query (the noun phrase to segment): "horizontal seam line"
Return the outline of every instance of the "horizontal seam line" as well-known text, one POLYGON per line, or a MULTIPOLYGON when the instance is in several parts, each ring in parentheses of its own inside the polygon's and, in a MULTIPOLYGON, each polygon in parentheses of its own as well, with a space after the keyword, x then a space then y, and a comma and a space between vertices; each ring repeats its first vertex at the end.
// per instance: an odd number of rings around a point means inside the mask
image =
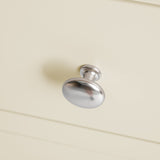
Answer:
POLYGON ((74 127, 85 129, 98 132, 106 134, 116 135, 117 136, 124 137, 130 139, 132 139, 145 142, 150 143, 156 144, 160 144, 160 142, 146 139, 136 137, 130 136, 123 134, 121 134, 109 131, 98 129, 84 126, 76 124, 66 122, 52 119, 47 118, 33 115, 19 112, 9 110, 3 109, 0 108, 1 113, 2 112, 5 112, 13 114, 16 114, 21 116, 30 117, 36 119, 38 119, 51 122, 62 124, 74 127))

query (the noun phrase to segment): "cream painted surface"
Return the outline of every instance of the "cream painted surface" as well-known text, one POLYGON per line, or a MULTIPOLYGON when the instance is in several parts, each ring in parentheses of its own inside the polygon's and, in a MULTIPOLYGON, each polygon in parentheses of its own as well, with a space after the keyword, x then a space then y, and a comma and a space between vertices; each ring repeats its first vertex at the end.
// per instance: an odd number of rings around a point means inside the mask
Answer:
POLYGON ((160 0, 133 0, 133 1, 142 3, 147 4, 156 5, 160 6, 160 0))
POLYGON ((116 135, 95 131, 90 129, 82 128, 58 122, 46 120, 35 117, 28 117, 24 115, 19 115, 15 113, 9 113, 0 111, 0 158, 4 160, 9 159, 21 159, 19 158, 25 159, 29 158, 34 159, 43 159, 46 155, 46 159, 54 158, 62 160, 65 158, 68 159, 93 159, 125 160, 134 160, 138 159, 147 160, 152 160, 150 159, 159 160, 160 158, 160 149, 159 145, 148 142, 138 140, 124 137, 116 135))
POLYGON ((83 0, 79 1, 71 0, 41 0, 15 1, 7 0, 5 1, 0 1, 0 68, 1 79, 0 88, 0 108, 39 116, 94 128, 126 135, 155 141, 160 142, 160 99, 160 62, 160 8, 152 6, 113 0, 83 0), (101 107, 91 110, 82 109, 72 105, 63 98, 61 91, 62 84, 68 78, 73 77, 78 75, 77 69, 81 65, 87 63, 96 65, 102 70, 103 76, 99 83, 102 85, 107 95, 105 102, 101 107))
POLYGON ((34 160, 43 160, 45 159, 50 160, 57 159, 55 160, 77 159, 75 160, 90 159, 95 160, 99 159, 104 160, 108 159, 113 160, 119 160, 119 158, 114 158, 111 156, 106 156, 102 154, 94 153, 96 152, 91 152, 83 150, 79 150, 75 148, 50 142, 46 142, 37 140, 30 138, 20 137, 13 135, 8 135, 1 133, 0 134, 0 142, 1 140, 0 147, 1 151, 0 154, 0 158, 4 160, 12 160, 10 159, 19 160, 29 160, 27 159, 34 160))

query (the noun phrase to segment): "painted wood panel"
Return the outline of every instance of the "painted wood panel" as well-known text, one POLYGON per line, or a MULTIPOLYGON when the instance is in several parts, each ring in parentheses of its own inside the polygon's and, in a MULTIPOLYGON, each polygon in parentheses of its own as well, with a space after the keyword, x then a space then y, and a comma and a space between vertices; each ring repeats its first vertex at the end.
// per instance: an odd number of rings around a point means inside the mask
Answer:
POLYGON ((18 0, 15 1, 7 0, 5 1, 0 1, 0 68, 0 108, 7 110, 30 114, 50 119, 54 119, 74 124, 116 133, 148 140, 160 142, 160 103, 159 99, 160 83, 160 65, 159 61, 160 57, 160 7, 132 3, 123 1, 101 0, 83 0, 79 1, 69 0, 43 0, 39 1, 35 0, 22 1, 18 0), (65 100, 61 92, 63 82, 68 78, 78 76, 78 67, 86 63, 98 66, 102 71, 103 75, 100 83, 104 89, 107 95, 105 103, 101 107, 91 110, 82 109, 72 105, 65 100))
POLYGON ((26 159, 30 157, 32 159, 44 158, 45 156, 50 159, 50 158, 67 159, 80 159, 84 158, 93 159, 99 159, 128 160, 140 159, 151 160, 149 159, 160 160, 160 148, 159 144, 147 141, 124 137, 120 135, 115 135, 111 133, 105 133, 100 131, 94 130, 56 121, 49 120, 38 117, 15 113, 1 111, 0 114, 0 158, 5 159, 10 159, 13 155, 13 158, 18 159, 22 158, 26 159))

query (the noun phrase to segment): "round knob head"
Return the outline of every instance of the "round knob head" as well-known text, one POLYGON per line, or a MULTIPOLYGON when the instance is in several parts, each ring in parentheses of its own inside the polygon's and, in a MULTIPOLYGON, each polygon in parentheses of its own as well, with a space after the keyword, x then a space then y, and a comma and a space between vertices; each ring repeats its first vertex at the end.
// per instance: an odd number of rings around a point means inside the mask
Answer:
POLYGON ((83 78, 73 78, 68 80, 64 83, 63 88, 64 89, 62 89, 64 97, 73 104, 84 108, 93 108, 97 107, 102 104, 105 98, 105 95, 103 89, 96 83, 89 80, 87 80, 83 78))

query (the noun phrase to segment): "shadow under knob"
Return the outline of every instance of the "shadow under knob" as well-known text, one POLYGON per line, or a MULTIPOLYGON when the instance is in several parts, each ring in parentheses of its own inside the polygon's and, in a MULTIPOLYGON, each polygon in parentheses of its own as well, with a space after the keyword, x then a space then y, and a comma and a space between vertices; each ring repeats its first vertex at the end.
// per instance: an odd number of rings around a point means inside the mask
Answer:
POLYGON ((69 79, 66 81, 65 82, 62 89, 64 97, 71 103, 80 107, 87 108, 95 108, 102 104, 105 98, 105 94, 102 88, 96 83, 94 81, 98 80, 100 78, 101 74, 100 70, 96 67, 91 65, 82 65, 80 69, 80 73, 83 78, 73 78, 69 79))

